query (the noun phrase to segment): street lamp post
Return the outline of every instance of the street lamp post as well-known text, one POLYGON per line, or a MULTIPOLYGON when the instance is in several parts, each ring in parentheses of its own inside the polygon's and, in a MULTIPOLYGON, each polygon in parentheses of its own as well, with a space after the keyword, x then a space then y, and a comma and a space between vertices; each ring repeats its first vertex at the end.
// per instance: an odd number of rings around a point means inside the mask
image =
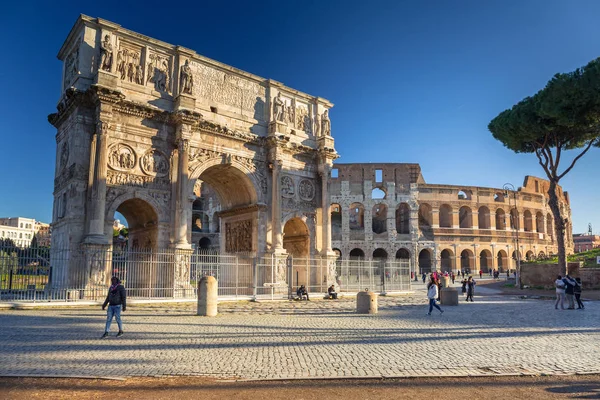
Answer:
MULTIPOLYGON (((513 215, 512 210, 509 210, 510 214, 511 225, 512 225, 515 233, 516 249, 516 275, 515 286, 520 289, 521 288, 520 279, 521 275, 520 266, 520 254, 521 252, 519 244, 518 220, 516 221, 513 220, 513 215)), ((514 202, 515 206, 515 210, 518 214, 517 205, 517 192, 514 186, 510 183, 506 183, 502 186, 505 191, 505 196, 509 197, 509 208, 510 206, 510 200, 509 189, 513 194, 514 202)))

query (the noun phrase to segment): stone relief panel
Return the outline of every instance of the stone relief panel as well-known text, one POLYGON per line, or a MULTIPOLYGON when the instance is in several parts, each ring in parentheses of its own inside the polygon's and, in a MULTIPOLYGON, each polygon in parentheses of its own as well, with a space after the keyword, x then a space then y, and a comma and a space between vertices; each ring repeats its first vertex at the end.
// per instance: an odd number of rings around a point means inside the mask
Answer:
POLYGON ((140 166, 142 171, 146 174, 152 176, 163 177, 168 175, 169 169, 169 162, 167 157, 161 152, 157 150, 153 149, 147 151, 140 159, 140 166))
POLYGON ((166 178, 162 178, 136 175, 128 173, 112 171, 107 172, 107 185, 126 186, 164 190, 170 190, 170 180, 166 178))
POLYGON ((81 39, 79 39, 71 52, 67 57, 65 61, 64 78, 64 85, 63 89, 66 89, 74 80, 77 75, 78 77, 79 71, 78 65, 79 59, 79 52, 81 41, 81 39))
POLYGON ((142 85, 143 81, 142 48, 138 46, 124 42, 120 42, 120 47, 117 56, 117 63, 116 72, 120 79, 130 82, 142 85))
POLYGON ((113 60, 113 46, 111 42, 111 36, 107 34, 104 38, 100 45, 100 52, 99 69, 109 72, 111 71, 113 60))
POLYGON ((293 198, 295 195, 295 186, 293 180, 290 176, 285 175, 281 177, 281 193, 284 198, 293 198))
POLYGON ((225 225, 225 249, 227 253, 246 252, 252 252, 252 220, 248 219, 243 221, 227 222, 225 225))
POLYGON ((69 158, 69 148, 68 143, 65 139, 61 147, 60 160, 60 171, 62 171, 67 165, 69 158))
POLYGON ((301 104, 296 107, 296 128, 302 131, 305 131, 308 135, 312 135, 312 127, 311 120, 308 108, 305 104, 301 104))
POLYGON ((172 61, 170 56, 150 51, 148 56, 147 71, 147 78, 146 85, 151 84, 154 88, 154 89, 160 92, 164 92, 171 93, 171 67, 172 61))
POLYGON ((299 188, 299 195, 302 200, 306 201, 310 201, 314 199, 315 195, 315 189, 314 185, 311 181, 307 179, 304 179, 300 181, 299 188))
POLYGON ((108 162, 110 167, 115 170, 124 171, 130 170, 134 168, 136 163, 136 155, 133 149, 129 146, 125 144, 121 143, 117 143, 110 147, 109 152, 108 162))
POLYGON ((266 89, 258 83, 211 67, 197 62, 192 61, 190 65, 194 82, 202 82, 202 84, 193 86, 193 94, 198 98, 203 98, 213 102, 219 103, 238 108, 243 111, 253 113, 255 119, 260 120, 264 120, 264 107, 266 100, 266 89))

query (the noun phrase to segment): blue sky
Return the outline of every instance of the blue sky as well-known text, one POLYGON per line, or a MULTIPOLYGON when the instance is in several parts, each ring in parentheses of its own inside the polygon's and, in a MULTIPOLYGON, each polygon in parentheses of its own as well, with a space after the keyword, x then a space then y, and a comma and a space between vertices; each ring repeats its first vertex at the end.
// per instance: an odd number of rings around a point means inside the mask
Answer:
MULTIPOLYGON (((542 88, 555 72, 568 72, 600 56, 600 1, 519 1, 280 1, 180 2, 149 1, 122 2, 12 2, 2 7, 0 40, 4 62, 0 63, 0 78, 4 88, 0 103, 2 149, 0 168, 4 173, 0 190, 0 216, 26 216, 50 222, 55 158, 55 130, 46 120, 60 97, 61 64, 55 57, 79 13, 110 20, 130 29, 170 43, 189 47, 206 56, 332 101, 332 131, 341 162, 419 162, 426 182, 501 187, 506 181, 521 186, 525 174, 544 176, 534 155, 515 155, 492 138, 486 126, 493 117, 516 102, 542 88)), ((561 183, 570 194, 575 232, 585 232, 590 222, 600 234, 599 186, 600 149, 591 150, 561 183)))

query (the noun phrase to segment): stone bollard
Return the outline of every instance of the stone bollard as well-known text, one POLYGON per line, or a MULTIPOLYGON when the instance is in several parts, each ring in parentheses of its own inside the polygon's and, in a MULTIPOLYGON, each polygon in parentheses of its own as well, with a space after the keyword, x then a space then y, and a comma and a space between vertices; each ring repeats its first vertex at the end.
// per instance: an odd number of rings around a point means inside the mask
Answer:
POLYGON ((441 280, 442 286, 443 288, 447 288, 450 287, 450 277, 448 276, 442 276, 441 280))
POLYGON ((365 291, 362 291, 357 294, 357 313, 362 314, 374 314, 378 313, 378 309, 377 294, 372 292, 369 292, 367 288, 365 291))
POLYGON ((458 297, 458 292, 455 288, 451 288, 447 287, 446 288, 442 288, 440 294, 440 302, 442 305, 449 306, 456 306, 459 304, 458 297))
POLYGON ((197 315, 204 316, 216 316, 218 311, 217 310, 218 284, 217 280, 211 276, 207 276, 200 279, 198 286, 197 315))

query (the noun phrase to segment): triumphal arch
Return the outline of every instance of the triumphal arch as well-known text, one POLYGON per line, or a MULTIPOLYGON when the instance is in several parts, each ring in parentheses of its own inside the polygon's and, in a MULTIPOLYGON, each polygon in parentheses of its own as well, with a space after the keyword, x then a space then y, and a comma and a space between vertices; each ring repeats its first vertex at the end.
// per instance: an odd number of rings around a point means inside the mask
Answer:
MULTIPOLYGON (((129 221, 129 246, 137 248, 190 250, 192 205, 204 184, 210 185, 219 199, 219 247, 222 253, 289 254, 304 256, 331 255, 328 182, 333 161, 336 157, 329 116, 330 102, 204 57, 187 48, 172 45, 138 34, 106 20, 81 16, 71 30, 58 55, 63 64, 62 92, 56 113, 49 115, 49 122, 57 128, 57 141, 52 239, 54 248, 112 247, 114 213, 120 212, 129 221)), ((99 263, 88 275, 86 284, 104 284, 108 278, 106 265, 99 263)), ((69 276, 82 267, 80 262, 63 262, 60 274, 69 276)))

